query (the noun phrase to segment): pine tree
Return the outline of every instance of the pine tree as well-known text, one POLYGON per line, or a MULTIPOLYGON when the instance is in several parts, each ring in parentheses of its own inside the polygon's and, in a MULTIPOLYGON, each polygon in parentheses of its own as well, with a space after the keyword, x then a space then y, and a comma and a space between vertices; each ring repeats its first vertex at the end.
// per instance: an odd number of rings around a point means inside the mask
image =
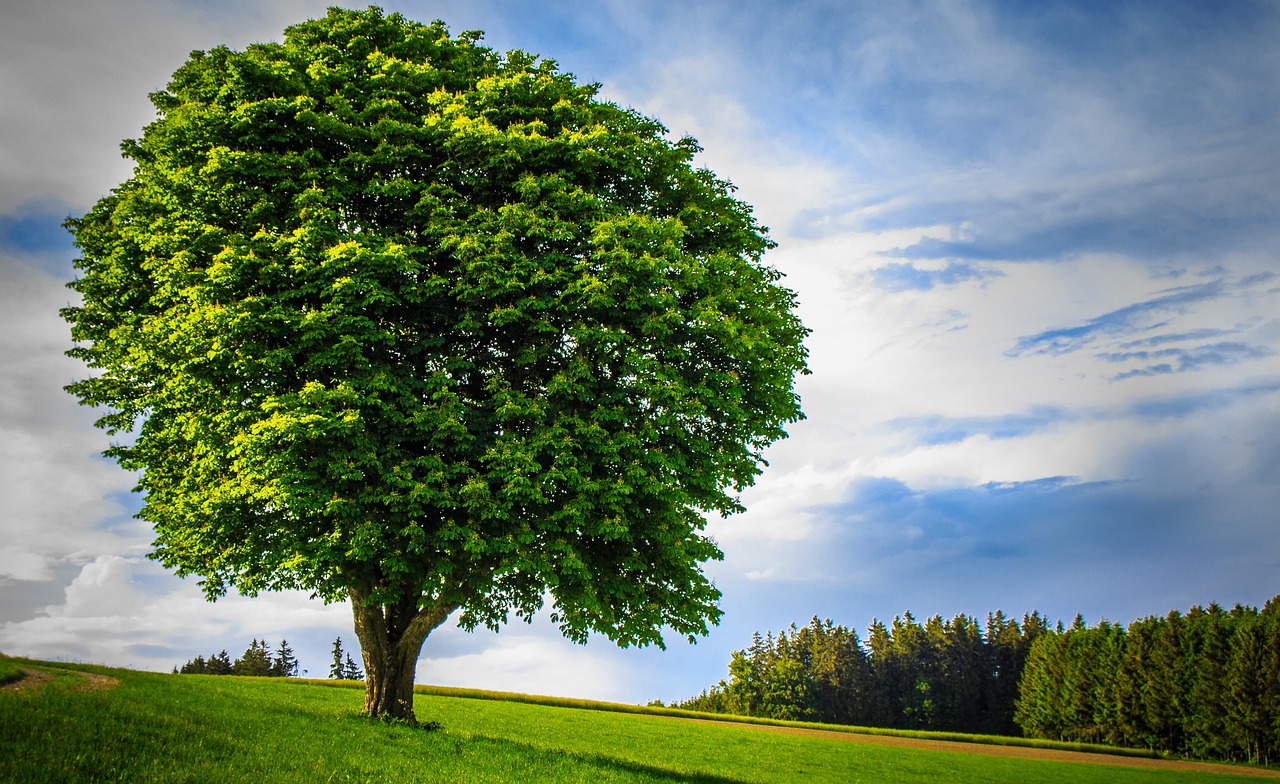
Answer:
POLYGON ((885 624, 874 618, 868 632, 868 641, 872 678, 872 686, 868 709, 871 716, 870 725, 882 727, 894 727, 896 718, 895 703, 896 685, 899 679, 897 662, 892 650, 892 640, 885 624))
POLYGON ((344 663, 341 638, 337 637, 334 642, 332 649, 332 655, 333 657, 328 678, 333 679, 344 680, 346 671, 344 663))
POLYGON ((945 688, 945 699, 940 708, 941 729, 972 732, 989 723, 987 697, 990 692, 987 681, 991 676, 986 664, 989 658, 977 619, 960 614, 944 625, 944 647, 941 657, 941 678, 945 688))
POLYGON ((1232 657, 1228 666, 1227 679, 1230 702, 1229 716, 1236 745, 1244 751, 1246 761, 1266 762, 1271 730, 1271 719, 1267 696, 1267 687, 1260 676, 1264 670, 1266 650, 1265 627, 1255 615, 1237 622, 1232 642, 1232 657))
POLYGON ((1195 683, 1191 696, 1192 705, 1188 730, 1190 755, 1200 758, 1227 758, 1230 753, 1230 742, 1227 734, 1229 707, 1226 678, 1230 657, 1230 642, 1231 634, 1230 619, 1218 604, 1210 604, 1209 608, 1198 617, 1200 632, 1200 645, 1195 683))
POLYGON ((1014 708, 1018 695, 1018 685, 1031 643, 1024 631, 1032 632, 1036 628, 1034 622, 1029 622, 1020 627, 1017 621, 1006 617, 1002 610, 988 615, 984 639, 984 648, 987 657, 986 682, 986 717, 980 731, 991 734, 1016 734, 1017 728, 1014 719, 1014 708))
POLYGON ((208 674, 215 675, 231 675, 234 667, 227 651, 224 649, 208 659, 208 674))
POLYGON ((359 668, 347 653, 343 669, 343 679, 356 681, 364 679, 365 675, 359 668))
POLYGON ((762 715, 782 720, 812 720, 813 710, 810 703, 812 687, 812 669, 808 654, 797 642, 799 632, 793 623, 789 631, 780 632, 774 644, 765 673, 765 687, 763 698, 762 715))
POLYGON ((1065 726, 1061 704, 1061 686, 1065 669, 1064 634, 1059 632, 1041 634, 1031 647, 1020 682, 1020 692, 1016 702, 1015 720, 1027 736, 1052 739, 1063 739, 1065 726))
POLYGON ((1149 664, 1150 668, 1145 695, 1147 720, 1157 739, 1156 746, 1163 750, 1178 753, 1186 752, 1183 728, 1185 709, 1184 701, 1191 688, 1183 658, 1183 622, 1180 612, 1172 611, 1163 619, 1151 619, 1153 630, 1149 664))
POLYGON ((280 677, 289 677, 298 675, 299 665, 296 656, 286 640, 282 639, 271 664, 271 674, 280 677))
POLYGON ((265 641, 259 642, 255 637, 241 658, 237 659, 232 666, 232 674, 244 676, 268 676, 272 674, 272 665, 269 650, 265 641))

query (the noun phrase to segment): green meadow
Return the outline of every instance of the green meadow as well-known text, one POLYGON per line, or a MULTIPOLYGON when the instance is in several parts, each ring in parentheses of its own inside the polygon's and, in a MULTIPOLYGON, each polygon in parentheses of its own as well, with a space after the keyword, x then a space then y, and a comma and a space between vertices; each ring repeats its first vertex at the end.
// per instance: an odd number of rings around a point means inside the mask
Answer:
POLYGON ((1240 775, 986 756, 964 752, 882 746, 846 739, 785 734, 747 725, 719 722, 693 722, 641 708, 424 687, 415 700, 418 718, 443 725, 434 732, 360 717, 362 692, 356 683, 161 674, 10 659, 5 664, 39 668, 54 677, 32 689, 0 691, 0 782, 208 782, 212 784, 287 782, 686 782, 709 784, 769 782, 1009 782, 1100 783, 1258 781, 1241 768, 1240 775), (90 683, 77 671, 110 676, 119 684, 90 683))

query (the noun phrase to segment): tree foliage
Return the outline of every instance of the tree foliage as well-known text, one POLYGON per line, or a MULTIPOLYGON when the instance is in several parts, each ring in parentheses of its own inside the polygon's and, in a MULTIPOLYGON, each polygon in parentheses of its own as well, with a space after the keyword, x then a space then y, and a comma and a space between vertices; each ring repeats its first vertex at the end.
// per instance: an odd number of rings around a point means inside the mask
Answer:
POLYGON ((343 11, 288 28, 283 42, 196 52, 152 98, 159 117, 122 149, 135 165, 132 176, 69 226, 82 253, 73 287, 84 301, 63 311, 77 345, 70 351, 97 373, 68 387, 83 402, 106 410, 98 425, 127 438, 107 451, 140 478, 141 516, 156 528, 154 557, 181 575, 198 575, 207 596, 302 588, 330 601, 350 599, 370 676, 366 706, 375 713, 403 702, 421 644, 456 609, 465 628, 533 617, 550 595, 553 621, 574 641, 596 631, 623 645, 661 643, 664 627, 692 638, 719 618, 718 593, 699 567, 721 553, 703 533, 706 513, 731 514, 763 465, 762 450, 801 416, 792 380, 805 370, 804 329, 793 312, 794 296, 761 258, 772 243, 727 182, 694 165, 695 141, 669 139, 661 123, 606 101, 550 61, 517 51, 502 56, 478 44, 479 32, 452 36, 442 23, 423 25, 375 9, 343 11))
POLYGON ((273 675, 273 664, 270 652, 265 642, 260 642, 254 638, 249 647, 242 656, 235 661, 232 666, 232 675, 255 676, 263 677, 273 675))
POLYGON ((1067 630, 1045 635, 1034 644, 1026 667, 1017 706, 1017 722, 1028 736, 1146 748, 1201 759, 1219 759, 1268 763, 1280 758, 1280 600, 1277 596, 1262 611, 1238 605, 1228 612, 1216 604, 1136 621, 1127 627, 1104 622, 1090 628, 1081 621, 1067 630))
POLYGON ((282 639, 276 650, 271 666, 271 674, 280 677, 298 676, 299 672, 299 663, 292 648, 288 645, 287 640, 282 639))
POLYGON ((273 658, 265 640, 259 641, 255 637, 242 656, 233 662, 225 649, 207 658, 198 655, 181 666, 173 668, 175 672, 185 674, 233 675, 268 677, 285 677, 298 675, 299 665, 291 647, 286 640, 282 640, 273 658))
POLYGON ((1023 617, 1022 625, 999 612, 989 615, 983 631, 975 619, 961 614, 946 622, 939 616, 930 617, 922 626, 909 611, 888 625, 873 620, 865 645, 854 630, 814 618, 808 626, 762 635, 756 633, 749 648, 732 653, 728 680, 679 705, 684 708, 762 717, 867 726, 987 733, 1016 733, 1013 718, 1018 679, 1031 644, 1047 627, 1038 612, 1023 617))
POLYGON ((364 678, 364 674, 355 663, 349 653, 344 652, 341 641, 341 637, 337 637, 334 642, 332 650, 332 660, 329 671, 329 678, 340 680, 359 680, 364 678))

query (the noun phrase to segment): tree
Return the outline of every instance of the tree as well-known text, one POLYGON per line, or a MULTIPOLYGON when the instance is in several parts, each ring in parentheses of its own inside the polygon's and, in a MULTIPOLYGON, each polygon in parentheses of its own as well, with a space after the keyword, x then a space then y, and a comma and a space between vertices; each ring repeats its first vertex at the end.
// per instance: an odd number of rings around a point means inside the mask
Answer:
POLYGON ((329 671, 329 679, 335 679, 342 680, 346 679, 346 668, 344 662, 344 653, 341 642, 341 638, 337 637, 334 642, 332 650, 332 662, 329 671))
POLYGON ((207 663, 207 674, 216 675, 229 675, 233 673, 233 664, 227 651, 224 649, 217 654, 210 657, 207 663))
POLYGON ((272 662, 269 650, 265 641, 259 642, 255 637, 250 646, 240 658, 236 659, 231 669, 231 674, 246 676, 268 676, 272 674, 272 662))
POLYGON ((282 639, 273 659, 271 667, 273 675, 281 677, 297 676, 299 671, 299 664, 292 648, 288 645, 287 640, 282 639))
POLYGON ((364 674, 355 663, 349 654, 347 654, 345 660, 342 671, 342 679, 349 680, 359 680, 363 678, 364 674))
POLYGON ((719 620, 718 593, 700 567, 722 553, 703 533, 707 514, 731 515, 763 466, 762 450, 802 416, 792 384, 807 360, 793 294, 762 258, 773 244, 728 183, 693 164, 695 141, 670 139, 661 123, 605 101, 549 61, 516 51, 501 56, 478 44, 480 33, 451 34, 442 23, 423 25, 373 9, 329 14, 286 29, 284 42, 196 52, 152 98, 159 117, 122 149, 135 166, 132 176, 68 226, 76 238, 81 304, 64 310, 79 357, 97 374, 67 387, 81 402, 107 410, 98 426, 130 437, 106 451, 139 477, 143 518, 156 529, 154 558, 181 575, 199 575, 206 596, 305 588, 327 601, 350 600, 367 673, 365 711, 412 719, 412 686, 418 656, 428 634, 456 612, 464 629, 533 617, 550 596, 553 622, 574 642, 598 632, 622 645, 663 644, 664 629, 692 639, 719 620))

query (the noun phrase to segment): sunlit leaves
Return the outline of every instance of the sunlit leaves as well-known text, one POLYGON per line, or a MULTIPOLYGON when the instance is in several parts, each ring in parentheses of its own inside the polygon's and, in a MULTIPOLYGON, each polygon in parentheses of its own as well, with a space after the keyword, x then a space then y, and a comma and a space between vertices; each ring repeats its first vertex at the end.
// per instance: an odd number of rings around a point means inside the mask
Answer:
POLYGON ((80 249, 82 306, 66 310, 80 356, 98 374, 71 387, 85 402, 109 408, 102 425, 137 437, 114 452, 126 467, 139 469, 159 559, 180 572, 201 575, 210 594, 301 586, 333 600, 355 590, 374 603, 463 608, 462 623, 498 625, 510 615, 532 616, 549 593, 563 631, 576 640, 596 630, 623 644, 660 643, 663 627, 694 636, 718 618, 717 592, 699 568, 720 552, 703 533, 705 513, 732 513, 762 466, 759 451, 801 415, 791 383, 806 361, 792 294, 760 259, 771 243, 727 183, 693 166, 694 141, 669 139, 660 123, 607 102, 547 61, 515 51, 503 58, 438 24, 425 26, 373 11, 341 11, 289 29, 284 42, 197 53, 153 99, 160 117, 124 149, 137 165, 133 176, 72 226, 80 249))

